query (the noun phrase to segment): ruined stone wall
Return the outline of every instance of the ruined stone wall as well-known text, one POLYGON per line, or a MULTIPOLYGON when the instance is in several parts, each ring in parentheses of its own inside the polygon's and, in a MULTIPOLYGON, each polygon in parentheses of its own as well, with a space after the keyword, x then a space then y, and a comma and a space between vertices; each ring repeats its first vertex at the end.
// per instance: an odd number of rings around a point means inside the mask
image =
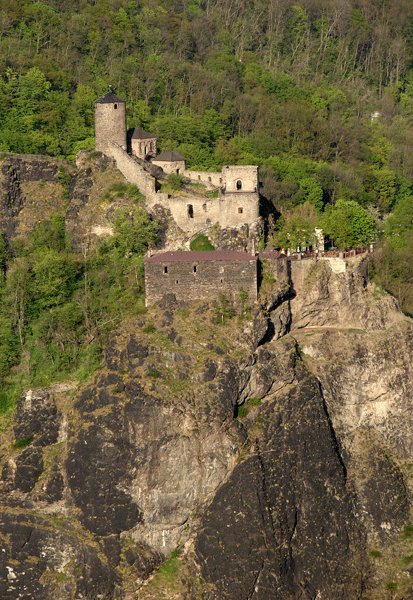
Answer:
POLYGON ((220 187, 224 182, 223 176, 222 172, 210 172, 200 171, 184 170, 184 176, 195 182, 200 182, 205 184, 210 187, 220 187))
POLYGON ((257 192, 258 188, 258 166, 225 166, 222 170, 222 174, 225 184, 226 192, 235 192, 239 191, 246 192, 257 192))
POLYGON ((135 160, 122 149, 118 144, 110 143, 105 152, 109 156, 115 160, 117 167, 128 181, 138 187, 142 194, 150 200, 155 194, 155 179, 135 160))
POLYGON ((157 263, 145 262, 145 283, 146 305, 150 306, 159 302, 167 293, 174 293, 178 301, 206 300, 217 296, 220 291, 229 298, 236 300, 240 289, 246 290, 252 303, 257 300, 257 260, 251 256, 251 261, 217 261, 171 262, 157 263))
POLYGON ((106 154, 110 147, 111 143, 117 144, 126 150, 127 145, 126 130, 126 106, 124 102, 114 103, 98 103, 95 104, 95 133, 96 149, 106 154))
POLYGON ((162 168, 164 172, 168 174, 173 173, 184 174, 185 168, 185 161, 172 161, 174 162, 158 160, 152 160, 152 164, 156 165, 162 168))
POLYGON ((217 198, 208 198, 202 195, 189 195, 172 197, 165 199, 165 195, 157 195, 151 199, 152 205, 155 201, 161 202, 164 207, 170 210, 173 218, 179 227, 184 231, 191 233, 206 229, 217 223, 223 228, 236 227, 245 224, 255 223, 259 218, 259 203, 257 194, 235 193, 233 194, 224 194, 217 198))
POLYGON ((136 139, 132 138, 131 145, 132 153, 136 156, 145 161, 147 155, 155 156, 157 151, 157 140, 154 136, 154 138, 140 139, 136 139))

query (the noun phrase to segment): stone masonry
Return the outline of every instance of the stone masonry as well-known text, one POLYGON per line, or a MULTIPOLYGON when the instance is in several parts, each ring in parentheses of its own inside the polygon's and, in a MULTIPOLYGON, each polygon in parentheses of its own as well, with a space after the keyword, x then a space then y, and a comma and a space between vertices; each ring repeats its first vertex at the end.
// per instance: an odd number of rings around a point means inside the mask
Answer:
POLYGON ((250 303, 254 303, 257 299, 257 258, 244 252, 208 251, 201 252, 168 252, 152 256, 145 260, 145 279, 146 305, 150 306, 159 303, 165 295, 173 293, 178 301, 184 301, 207 300, 221 292, 230 299, 237 299, 240 290, 247 291, 250 303))
POLYGON ((170 211, 172 218, 181 230, 191 236, 204 232, 216 225, 224 229, 256 224, 260 221, 258 170, 258 166, 226 166, 218 173, 185 170, 185 158, 174 151, 163 152, 156 157, 156 137, 141 129, 135 129, 131 142, 133 155, 127 154, 126 119, 126 103, 111 92, 95 102, 95 123, 96 149, 114 160, 118 169, 122 172, 126 179, 137 186, 145 197, 149 211, 157 205, 170 211), (146 160, 146 165, 159 165, 165 173, 178 173, 195 183, 202 183, 210 191, 215 190, 214 197, 194 191, 185 191, 181 194, 175 195, 159 192, 156 178, 141 163, 146 160))

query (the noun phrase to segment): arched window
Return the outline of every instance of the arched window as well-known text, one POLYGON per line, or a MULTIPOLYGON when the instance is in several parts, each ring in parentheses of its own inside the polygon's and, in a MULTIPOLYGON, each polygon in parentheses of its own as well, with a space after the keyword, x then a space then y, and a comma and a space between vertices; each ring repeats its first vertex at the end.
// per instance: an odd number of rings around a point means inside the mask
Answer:
POLYGON ((241 180, 237 180, 236 183, 236 188, 238 191, 242 189, 242 182, 241 180))
POLYGON ((189 218, 194 218, 194 212, 193 205, 189 204, 187 206, 187 213, 189 218))
POLYGON ((114 104, 114 109, 117 109, 118 107, 118 105, 116 104, 114 104))

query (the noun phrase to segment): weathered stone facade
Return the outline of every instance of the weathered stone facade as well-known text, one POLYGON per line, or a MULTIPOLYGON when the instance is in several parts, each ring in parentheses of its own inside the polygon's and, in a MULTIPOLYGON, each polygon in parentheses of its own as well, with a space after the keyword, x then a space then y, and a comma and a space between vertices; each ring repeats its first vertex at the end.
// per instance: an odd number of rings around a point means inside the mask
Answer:
POLYGON ((132 154, 145 161, 148 157, 155 157, 157 152, 157 140, 156 136, 147 132, 140 128, 135 128, 131 140, 131 146, 132 154))
POLYGON ((253 303, 257 300, 257 257, 241 252, 206 251, 204 252, 169 252, 153 256, 145 260, 145 277, 146 305, 151 306, 161 301, 164 296, 173 293, 178 301, 191 301, 209 299, 220 292, 233 299, 237 297, 241 289, 248 292, 249 301, 253 303))
POLYGON ((235 227, 246 223, 251 224, 259 220, 259 205, 257 195, 245 193, 233 194, 220 194, 218 198, 209 198, 203 195, 194 193, 190 195, 182 195, 165 198, 158 195, 152 197, 152 203, 159 203, 162 199, 162 206, 169 209, 174 220, 182 230, 193 234, 197 232, 206 230, 215 224, 219 224, 221 228, 235 227))
POLYGON ((185 160, 183 156, 177 152, 171 151, 167 151, 169 152, 164 152, 157 156, 152 162, 154 164, 162 168, 165 174, 169 174, 173 173, 178 174, 183 174, 185 170, 185 160))
POLYGON ((127 147, 126 120, 126 103, 111 92, 104 96, 96 101, 95 106, 95 135, 96 149, 105 154, 110 156, 109 147, 110 143, 114 143, 120 146, 125 151, 127 147))

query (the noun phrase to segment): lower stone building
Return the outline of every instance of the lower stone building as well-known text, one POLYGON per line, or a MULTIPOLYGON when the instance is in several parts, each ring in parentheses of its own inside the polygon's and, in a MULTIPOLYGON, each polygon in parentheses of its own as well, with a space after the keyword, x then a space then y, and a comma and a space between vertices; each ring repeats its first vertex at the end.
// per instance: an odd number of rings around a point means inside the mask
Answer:
POLYGON ((188 301, 212 299, 222 293, 229 298, 236 299, 242 289, 248 293, 249 301, 253 304, 257 299, 258 288, 257 275, 257 258, 245 252, 221 251, 213 251, 168 252, 155 255, 145 259, 145 295, 146 306, 150 306, 159 302, 167 293, 173 293, 178 301, 188 301))

